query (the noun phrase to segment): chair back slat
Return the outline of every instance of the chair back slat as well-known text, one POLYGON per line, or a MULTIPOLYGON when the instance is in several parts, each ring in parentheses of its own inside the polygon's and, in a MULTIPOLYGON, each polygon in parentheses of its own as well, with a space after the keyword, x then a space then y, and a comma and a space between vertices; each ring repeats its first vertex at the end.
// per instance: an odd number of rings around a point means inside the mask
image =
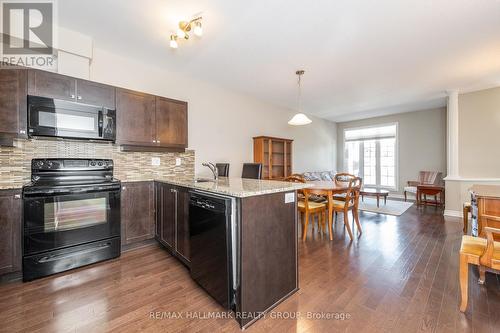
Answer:
POLYGON ((441 183, 442 179, 442 174, 441 172, 433 171, 420 171, 419 174, 419 183, 422 184, 427 184, 438 185, 441 183))
POLYGON ((337 173, 334 178, 335 183, 337 184, 348 185, 351 180, 357 177, 353 175, 348 173, 337 173))
POLYGON ((349 181, 348 188, 346 195, 345 202, 346 207, 349 207, 350 204, 355 204, 358 202, 361 188, 362 186, 362 179, 359 177, 354 177, 349 181))

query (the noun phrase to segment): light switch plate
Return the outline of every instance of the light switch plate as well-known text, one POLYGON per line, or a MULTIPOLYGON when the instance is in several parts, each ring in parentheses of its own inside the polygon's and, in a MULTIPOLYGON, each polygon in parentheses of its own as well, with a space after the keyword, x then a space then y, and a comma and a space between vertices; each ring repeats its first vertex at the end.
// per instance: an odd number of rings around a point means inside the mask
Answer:
POLYGON ((152 157, 151 160, 151 165, 154 166, 160 166, 160 158, 158 157, 152 157))
POLYGON ((289 192, 291 193, 285 193, 285 203, 291 203, 295 202, 295 193, 293 192, 289 192))
POLYGON ((176 166, 180 166, 182 163, 182 159, 180 158, 176 158, 175 163, 176 166))

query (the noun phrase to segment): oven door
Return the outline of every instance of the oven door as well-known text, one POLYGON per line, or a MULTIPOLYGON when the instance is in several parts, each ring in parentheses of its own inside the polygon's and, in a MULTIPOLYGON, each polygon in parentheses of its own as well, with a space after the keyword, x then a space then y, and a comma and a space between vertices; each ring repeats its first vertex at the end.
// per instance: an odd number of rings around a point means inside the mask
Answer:
POLYGON ((115 120, 115 111, 100 107, 41 97, 28 96, 28 128, 30 137, 39 136, 74 138, 100 140, 114 141, 116 129, 115 120))
POLYGON ((87 192, 75 188, 75 193, 61 195, 25 196, 23 201, 24 207, 24 216, 23 243, 24 255, 28 255, 81 244, 113 237, 120 236, 120 190, 114 190, 87 192))

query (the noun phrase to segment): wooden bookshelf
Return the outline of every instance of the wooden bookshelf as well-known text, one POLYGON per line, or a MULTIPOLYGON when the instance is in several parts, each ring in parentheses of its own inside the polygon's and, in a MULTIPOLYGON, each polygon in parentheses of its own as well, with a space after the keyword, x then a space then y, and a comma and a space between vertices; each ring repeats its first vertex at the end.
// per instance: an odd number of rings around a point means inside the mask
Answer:
POLYGON ((262 163, 263 167, 262 174, 262 179, 273 179, 280 180, 292 174, 292 144, 293 140, 266 136, 253 137, 254 143, 254 163, 262 163))

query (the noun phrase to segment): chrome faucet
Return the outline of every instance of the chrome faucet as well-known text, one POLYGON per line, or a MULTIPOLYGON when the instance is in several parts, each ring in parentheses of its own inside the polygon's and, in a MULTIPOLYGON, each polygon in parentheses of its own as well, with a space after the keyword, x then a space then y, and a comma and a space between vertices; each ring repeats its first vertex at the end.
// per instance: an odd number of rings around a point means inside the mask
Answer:
POLYGON ((211 162, 207 162, 209 163, 202 163, 202 166, 208 167, 212 172, 214 177, 214 180, 217 180, 218 178, 218 169, 216 165, 211 162))

